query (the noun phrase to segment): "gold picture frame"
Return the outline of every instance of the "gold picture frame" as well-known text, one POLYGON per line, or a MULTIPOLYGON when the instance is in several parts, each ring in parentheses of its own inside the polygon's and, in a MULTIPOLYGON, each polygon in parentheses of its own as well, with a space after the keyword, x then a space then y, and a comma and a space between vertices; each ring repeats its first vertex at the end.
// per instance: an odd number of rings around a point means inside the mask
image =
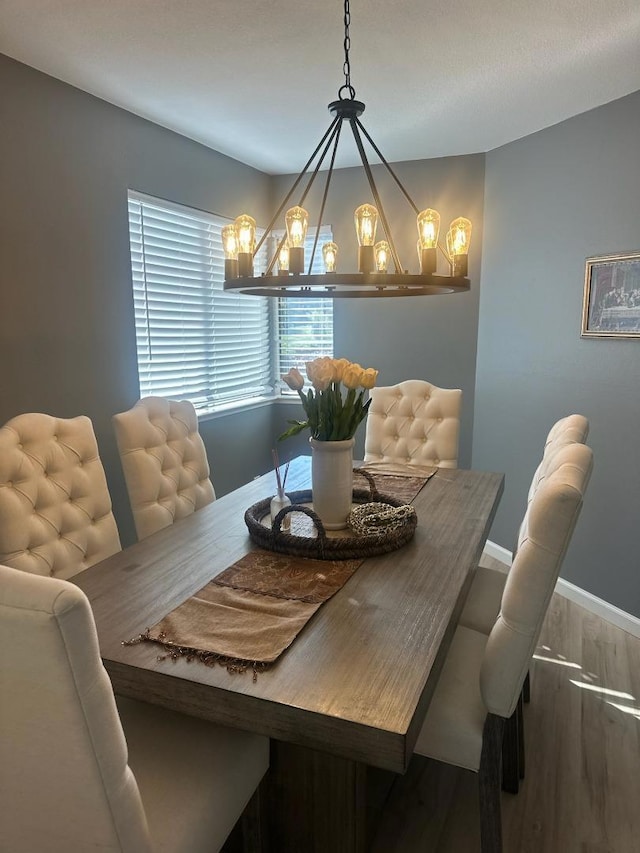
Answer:
POLYGON ((586 262, 581 337, 588 338, 640 338, 640 252, 586 258, 586 262))

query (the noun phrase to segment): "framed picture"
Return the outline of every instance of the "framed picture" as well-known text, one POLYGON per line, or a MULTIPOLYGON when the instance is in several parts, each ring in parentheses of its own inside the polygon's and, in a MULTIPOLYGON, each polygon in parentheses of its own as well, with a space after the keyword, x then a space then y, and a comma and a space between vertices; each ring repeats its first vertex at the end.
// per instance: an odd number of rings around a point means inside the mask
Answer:
POLYGON ((581 337, 640 338, 640 253, 624 254, 587 258, 586 264, 581 337))

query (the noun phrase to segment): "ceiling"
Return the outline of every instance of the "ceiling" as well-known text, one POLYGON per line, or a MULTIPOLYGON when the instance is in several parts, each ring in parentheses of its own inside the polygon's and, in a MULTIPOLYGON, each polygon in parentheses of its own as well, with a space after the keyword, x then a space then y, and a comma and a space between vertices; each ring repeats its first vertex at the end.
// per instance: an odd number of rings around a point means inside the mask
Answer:
MULTIPOLYGON (((299 171, 331 120, 326 108, 343 83, 343 0, 242 2, 235 0, 0 0, 0 52, 271 174, 299 171)), ((631 0, 449 0, 446 4, 417 0, 351 0, 351 74, 357 97, 368 105, 362 120, 388 162, 483 152, 640 89, 640 2, 631 0)), ((350 138, 338 155, 337 166, 360 162, 350 138)))

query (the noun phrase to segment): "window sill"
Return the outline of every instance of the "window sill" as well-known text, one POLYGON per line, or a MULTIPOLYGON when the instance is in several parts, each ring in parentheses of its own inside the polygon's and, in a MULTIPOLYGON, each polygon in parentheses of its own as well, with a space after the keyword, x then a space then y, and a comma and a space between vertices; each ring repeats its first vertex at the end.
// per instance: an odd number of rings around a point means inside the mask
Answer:
POLYGON ((240 401, 224 404, 220 404, 208 409, 200 409, 197 413, 199 421, 207 421, 271 405, 279 399, 274 396, 261 396, 240 401))
POLYGON ((206 421, 240 413, 246 411, 272 405, 289 405, 300 406, 300 400, 297 394, 292 393, 290 394, 279 394, 271 396, 261 396, 236 402, 218 405, 209 409, 201 409, 197 410, 198 421, 206 421))
POLYGON ((289 394, 281 394, 274 398, 274 403, 280 404, 301 405, 300 398, 296 392, 289 394))

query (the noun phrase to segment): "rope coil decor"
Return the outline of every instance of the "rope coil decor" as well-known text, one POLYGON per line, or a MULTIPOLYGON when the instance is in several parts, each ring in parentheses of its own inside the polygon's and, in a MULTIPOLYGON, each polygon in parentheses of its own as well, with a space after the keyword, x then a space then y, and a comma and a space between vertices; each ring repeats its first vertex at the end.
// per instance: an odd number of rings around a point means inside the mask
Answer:
POLYGON ((404 526, 409 519, 416 517, 416 511, 412 505, 404 505, 397 507, 374 502, 361 504, 352 509, 347 520, 350 527, 357 535, 380 535, 394 531, 404 526))

